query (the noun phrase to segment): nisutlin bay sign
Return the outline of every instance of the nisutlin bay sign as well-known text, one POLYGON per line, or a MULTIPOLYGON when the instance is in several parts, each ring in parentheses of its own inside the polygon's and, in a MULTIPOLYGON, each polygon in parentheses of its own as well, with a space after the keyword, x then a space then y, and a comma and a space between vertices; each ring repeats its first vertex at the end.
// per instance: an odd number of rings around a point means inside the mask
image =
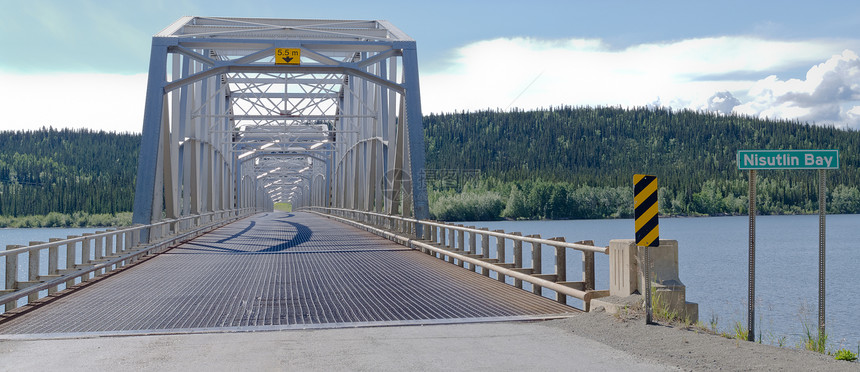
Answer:
POLYGON ((839 169, 839 158, 838 150, 739 150, 737 154, 738 168, 740 170, 788 169, 839 169))

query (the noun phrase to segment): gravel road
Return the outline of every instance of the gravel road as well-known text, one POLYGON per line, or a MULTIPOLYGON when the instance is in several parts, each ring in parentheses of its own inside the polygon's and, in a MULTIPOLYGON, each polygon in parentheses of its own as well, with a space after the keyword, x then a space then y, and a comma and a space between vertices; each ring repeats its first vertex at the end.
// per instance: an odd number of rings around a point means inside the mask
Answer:
POLYGON ((657 363, 692 371, 710 371, 714 370, 733 371, 860 371, 860 362, 837 361, 831 356, 791 347, 780 347, 730 339, 700 331, 685 330, 681 325, 672 326, 663 324, 645 325, 643 312, 633 311, 624 316, 610 315, 604 312, 593 312, 570 318, 544 322, 546 326, 559 328, 576 335, 594 340, 623 352, 657 363))

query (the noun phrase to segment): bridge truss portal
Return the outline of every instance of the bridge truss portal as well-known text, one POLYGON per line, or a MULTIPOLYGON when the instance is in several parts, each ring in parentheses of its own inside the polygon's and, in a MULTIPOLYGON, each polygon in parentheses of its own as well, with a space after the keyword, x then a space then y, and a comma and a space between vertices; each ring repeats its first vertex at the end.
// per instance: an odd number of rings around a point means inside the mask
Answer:
POLYGON ((416 47, 415 41, 386 21, 350 21, 183 17, 153 37, 134 209, 134 222, 144 224, 213 211, 246 208, 270 209, 273 202, 290 202, 295 206, 328 206, 386 213, 425 219, 429 215, 424 179, 424 151, 416 47))

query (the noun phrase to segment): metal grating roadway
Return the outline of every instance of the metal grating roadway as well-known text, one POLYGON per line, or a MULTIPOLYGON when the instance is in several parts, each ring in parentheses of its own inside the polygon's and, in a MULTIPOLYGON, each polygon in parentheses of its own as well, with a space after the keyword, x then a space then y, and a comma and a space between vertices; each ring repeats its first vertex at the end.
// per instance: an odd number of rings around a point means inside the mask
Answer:
POLYGON ((108 277, 28 313, 10 319, 0 325, 0 334, 101 333, 137 331, 158 332, 200 329, 248 328, 282 326, 321 326, 330 327, 392 322, 404 324, 441 320, 461 320, 494 317, 522 317, 577 312, 578 310, 482 276, 360 230, 313 214, 274 212, 240 220, 159 255, 120 274, 108 277))

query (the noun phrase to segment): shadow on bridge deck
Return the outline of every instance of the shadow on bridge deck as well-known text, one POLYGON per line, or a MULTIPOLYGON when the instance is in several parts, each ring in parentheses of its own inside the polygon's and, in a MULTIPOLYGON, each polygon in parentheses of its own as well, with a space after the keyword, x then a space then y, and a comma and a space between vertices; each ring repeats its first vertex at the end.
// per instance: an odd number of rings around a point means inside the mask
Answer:
POLYGON ((257 215, 216 230, 111 277, 106 278, 32 311, 0 323, 0 334, 92 333, 117 334, 164 333, 227 330, 244 330, 465 322, 537 317, 574 312, 578 310, 468 271, 360 230, 310 214, 277 212, 257 215))

